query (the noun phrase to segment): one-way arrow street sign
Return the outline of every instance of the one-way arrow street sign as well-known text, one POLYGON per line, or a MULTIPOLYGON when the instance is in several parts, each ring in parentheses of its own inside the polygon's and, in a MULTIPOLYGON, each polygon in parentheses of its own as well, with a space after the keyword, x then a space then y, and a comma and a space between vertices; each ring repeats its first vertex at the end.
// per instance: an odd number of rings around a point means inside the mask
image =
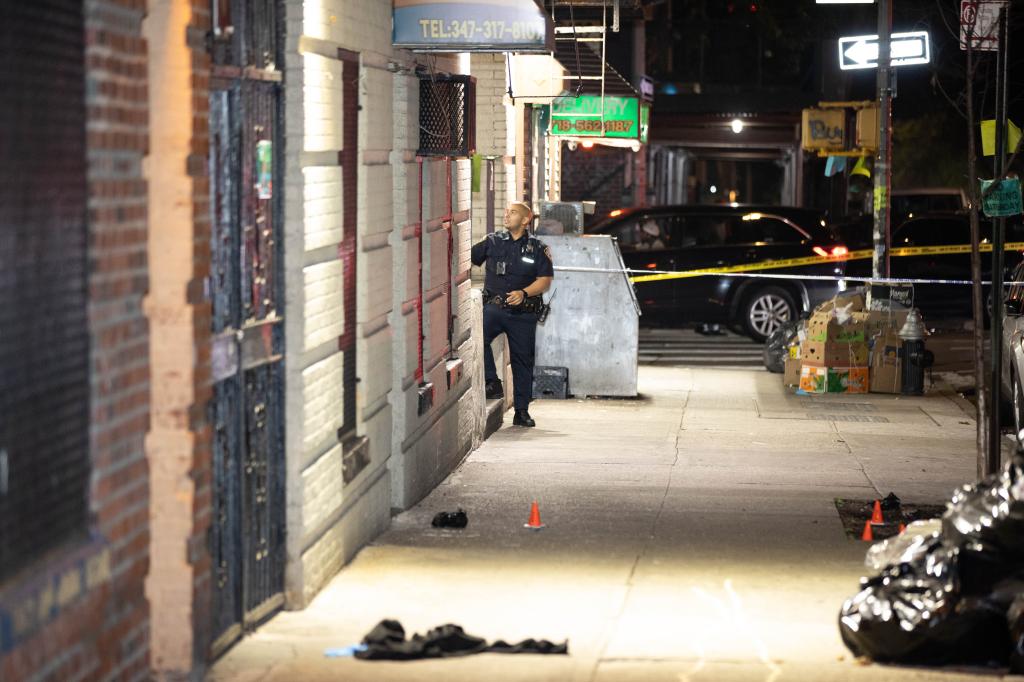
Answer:
MULTIPOLYGON (((840 69, 844 70, 877 68, 879 55, 878 35, 866 35, 839 38, 840 69)), ((929 34, 925 31, 892 34, 890 46, 892 67, 928 63, 930 59, 930 51, 929 34)))

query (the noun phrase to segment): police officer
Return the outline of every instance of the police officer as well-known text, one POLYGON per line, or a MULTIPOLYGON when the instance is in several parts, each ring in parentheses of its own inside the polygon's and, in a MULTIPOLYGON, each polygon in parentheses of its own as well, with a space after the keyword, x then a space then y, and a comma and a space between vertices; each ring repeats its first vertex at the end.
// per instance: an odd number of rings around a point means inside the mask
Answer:
POLYGON ((533 217, 532 209, 525 202, 512 202, 506 210, 504 220, 505 230, 491 234, 472 247, 471 262, 478 266, 486 262, 483 321, 485 374, 487 398, 501 398, 504 394, 502 383, 498 377, 491 347, 492 340, 504 332, 509 342, 514 394, 514 425, 532 427, 536 424, 529 414, 528 407, 532 396, 536 329, 543 293, 548 290, 553 279, 553 267, 548 248, 529 234, 528 227, 533 217))

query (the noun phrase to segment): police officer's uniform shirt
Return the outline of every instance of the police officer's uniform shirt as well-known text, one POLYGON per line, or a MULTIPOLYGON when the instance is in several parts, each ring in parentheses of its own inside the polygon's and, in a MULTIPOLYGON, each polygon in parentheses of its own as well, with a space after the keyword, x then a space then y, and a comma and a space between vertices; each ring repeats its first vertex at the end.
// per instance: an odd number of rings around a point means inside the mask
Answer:
POLYGON ((553 277, 553 266, 548 247, 525 231, 518 240, 513 240, 507 229, 489 235, 482 241, 472 247, 471 258, 473 264, 478 266, 486 262, 485 288, 489 295, 505 295, 513 291, 524 289, 540 277, 553 277))

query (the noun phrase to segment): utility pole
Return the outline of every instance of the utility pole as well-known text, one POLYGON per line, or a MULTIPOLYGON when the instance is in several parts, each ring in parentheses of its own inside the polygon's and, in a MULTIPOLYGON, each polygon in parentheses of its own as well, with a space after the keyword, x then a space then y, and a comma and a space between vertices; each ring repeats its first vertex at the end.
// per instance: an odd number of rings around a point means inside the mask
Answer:
POLYGON ((878 0, 878 36, 879 54, 877 72, 877 86, 879 105, 879 143, 875 166, 873 200, 873 239, 872 276, 878 278, 888 277, 889 273, 890 194, 891 178, 891 127, 892 87, 891 45, 892 19, 891 0, 878 0))
MULTIPOLYGON (((1005 233, 1006 217, 997 217, 993 225, 992 275, 990 295, 992 301, 991 312, 991 350, 990 407, 988 437, 988 446, 986 450, 985 474, 993 474, 1001 467, 1001 433, 1000 414, 1003 362, 1002 323, 1004 290, 1003 283, 1005 233)), ((1009 2, 999 11, 997 65, 996 118, 994 168, 993 178, 997 184, 1003 178, 1006 163, 1008 66, 1009 59, 1008 44, 1009 2)))

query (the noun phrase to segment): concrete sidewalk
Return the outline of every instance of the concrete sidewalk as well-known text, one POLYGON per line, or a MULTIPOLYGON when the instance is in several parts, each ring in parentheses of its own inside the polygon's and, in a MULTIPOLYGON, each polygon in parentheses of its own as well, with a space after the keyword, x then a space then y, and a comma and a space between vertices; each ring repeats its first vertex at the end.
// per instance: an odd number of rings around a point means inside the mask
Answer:
POLYGON ((395 518, 390 530, 346 567, 305 611, 282 613, 229 652, 208 675, 214 681, 415 680, 681 681, 782 680, 961 680, 969 674, 862 665, 853 661, 839 640, 836 619, 842 601, 856 590, 866 545, 846 538, 833 503, 836 497, 871 499, 893 491, 907 502, 940 503, 960 484, 974 479, 974 423, 957 399, 937 395, 921 398, 875 395, 798 397, 785 392, 777 375, 751 371, 697 370, 642 367, 638 400, 543 401, 533 404, 538 429, 502 428, 416 508, 395 518), (409 633, 451 622, 487 639, 544 638, 570 642, 570 656, 479 655, 460 659, 390 663, 324 658, 324 649, 357 643, 381 618, 398 618, 409 633), (471 522, 464 531, 441 531, 429 526, 434 513, 466 508, 471 522), (539 500, 545 531, 523 530, 532 498, 539 500))

